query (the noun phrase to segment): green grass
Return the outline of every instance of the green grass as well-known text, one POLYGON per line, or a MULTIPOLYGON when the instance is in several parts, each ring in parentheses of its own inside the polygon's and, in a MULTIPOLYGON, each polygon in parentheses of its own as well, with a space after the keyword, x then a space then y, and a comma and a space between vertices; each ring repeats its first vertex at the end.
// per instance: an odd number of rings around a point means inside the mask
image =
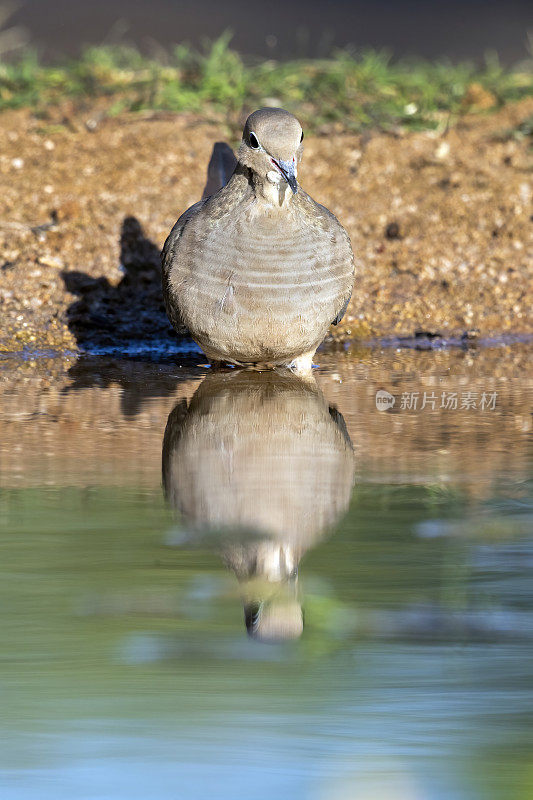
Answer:
POLYGON ((387 53, 368 50, 355 54, 341 49, 326 59, 288 61, 248 61, 229 47, 230 34, 225 34, 200 51, 182 44, 157 59, 148 57, 129 47, 90 47, 78 59, 52 65, 42 64, 34 54, 25 54, 16 61, 0 62, 0 109, 28 107, 38 112, 69 99, 81 104, 105 97, 109 114, 150 110, 201 112, 204 116, 223 114, 235 125, 243 112, 267 104, 282 105, 297 114, 309 129, 327 129, 339 122, 345 129, 357 131, 369 127, 388 129, 401 126, 411 129, 433 128, 448 124, 466 110, 473 110, 465 100, 469 86, 479 84, 493 103, 493 108, 533 94, 533 76, 528 63, 514 69, 502 68, 496 56, 487 57, 484 66, 417 61, 393 61, 387 53))

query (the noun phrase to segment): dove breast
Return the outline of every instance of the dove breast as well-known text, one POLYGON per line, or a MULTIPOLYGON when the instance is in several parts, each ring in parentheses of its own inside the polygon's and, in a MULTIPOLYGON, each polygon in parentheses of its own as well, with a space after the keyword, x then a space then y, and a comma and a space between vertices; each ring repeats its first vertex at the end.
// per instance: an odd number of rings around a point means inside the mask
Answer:
POLYGON ((227 185, 215 195, 197 206, 181 227, 179 221, 164 248, 164 288, 166 304, 188 329, 209 358, 240 363, 287 363, 305 353, 314 352, 351 293, 353 282, 353 256, 348 237, 336 218, 300 189, 287 206, 280 207, 258 202, 243 175, 235 174, 227 185))

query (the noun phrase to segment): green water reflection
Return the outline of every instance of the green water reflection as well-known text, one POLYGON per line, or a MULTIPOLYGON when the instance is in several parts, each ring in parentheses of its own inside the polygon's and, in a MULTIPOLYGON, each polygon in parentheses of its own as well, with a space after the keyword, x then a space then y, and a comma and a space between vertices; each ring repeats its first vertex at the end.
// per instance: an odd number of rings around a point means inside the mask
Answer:
MULTIPOLYGON (((470 416, 468 435, 487 448, 483 435, 504 428, 516 469, 502 469, 500 455, 490 453, 465 475, 443 474, 443 449, 457 456, 453 436, 434 444, 440 417, 425 431, 421 421, 409 440, 398 430, 399 467, 375 468, 382 437, 378 412, 360 400, 369 378, 351 377, 351 366, 335 363, 323 371, 321 387, 266 386, 255 376, 252 394, 232 377, 200 387, 201 375, 192 376, 190 386, 149 405, 149 415, 129 422, 100 387, 87 388, 79 409, 92 399, 94 420, 105 418, 120 461, 103 440, 90 465, 62 403, 79 402, 64 394, 34 443, 36 460, 47 458, 41 481, 18 479, 15 468, 3 469, 0 499, 0 548, 1 718, 0 785, 5 798, 269 798, 441 800, 532 797, 531 664, 533 632, 531 508, 523 443, 528 429, 509 423, 509 405, 490 418, 470 416), (258 543, 269 539, 299 560, 297 596, 306 622, 300 637, 267 645, 247 636, 242 616, 250 587, 257 588, 258 543), (157 449, 164 464, 125 480, 128 462, 148 462, 157 449), (47 478, 68 455, 71 481, 47 478), (57 433, 58 450, 46 432, 68 422, 70 434, 57 433), (246 485, 254 497, 244 501, 237 488, 246 485), (329 473, 332 491, 320 493, 329 473), (253 448, 242 447, 247 437, 254 437, 253 448), (79 457, 69 452, 74 439, 79 457)), ((519 375, 506 390, 513 414, 522 418, 528 385, 519 375)), ((96 435, 96 425, 83 428, 83 440, 96 435)), ((457 442, 469 439, 457 423, 457 442)), ((31 414, 20 425, 37 425, 31 414)))

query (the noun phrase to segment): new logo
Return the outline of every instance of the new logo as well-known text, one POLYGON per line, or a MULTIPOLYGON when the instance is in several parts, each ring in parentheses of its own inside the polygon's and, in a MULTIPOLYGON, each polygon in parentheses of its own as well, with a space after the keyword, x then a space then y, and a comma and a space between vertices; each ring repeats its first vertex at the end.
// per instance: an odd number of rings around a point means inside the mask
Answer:
POLYGON ((386 390, 381 389, 376 392, 375 401, 376 407, 378 411, 386 411, 394 406, 395 402, 395 397, 386 390))

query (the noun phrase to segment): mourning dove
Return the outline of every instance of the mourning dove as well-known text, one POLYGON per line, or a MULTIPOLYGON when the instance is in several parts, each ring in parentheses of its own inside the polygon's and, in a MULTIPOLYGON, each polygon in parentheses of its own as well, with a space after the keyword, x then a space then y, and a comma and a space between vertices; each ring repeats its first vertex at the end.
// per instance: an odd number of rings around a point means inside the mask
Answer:
POLYGON ((187 408, 178 404, 168 417, 163 446, 163 484, 168 502, 182 514, 190 530, 207 537, 240 581, 247 631, 254 638, 267 641, 295 638, 302 634, 303 618, 297 590, 298 563, 305 552, 330 532, 349 508, 355 468, 353 449, 341 414, 328 404, 315 382, 290 373, 241 371, 228 373, 215 372, 205 378, 187 408))
POLYGON ((349 238, 335 216, 305 193, 297 182, 297 165, 301 158, 303 134, 300 123, 292 114, 280 108, 263 108, 248 116, 236 161, 227 146, 217 144, 211 160, 206 194, 218 187, 215 193, 192 206, 178 220, 167 239, 162 253, 164 298, 170 322, 178 329, 184 325, 211 361, 250 364, 284 365, 300 371, 310 368, 313 356, 331 324, 337 324, 343 316, 352 292, 354 276, 354 260, 349 238))

